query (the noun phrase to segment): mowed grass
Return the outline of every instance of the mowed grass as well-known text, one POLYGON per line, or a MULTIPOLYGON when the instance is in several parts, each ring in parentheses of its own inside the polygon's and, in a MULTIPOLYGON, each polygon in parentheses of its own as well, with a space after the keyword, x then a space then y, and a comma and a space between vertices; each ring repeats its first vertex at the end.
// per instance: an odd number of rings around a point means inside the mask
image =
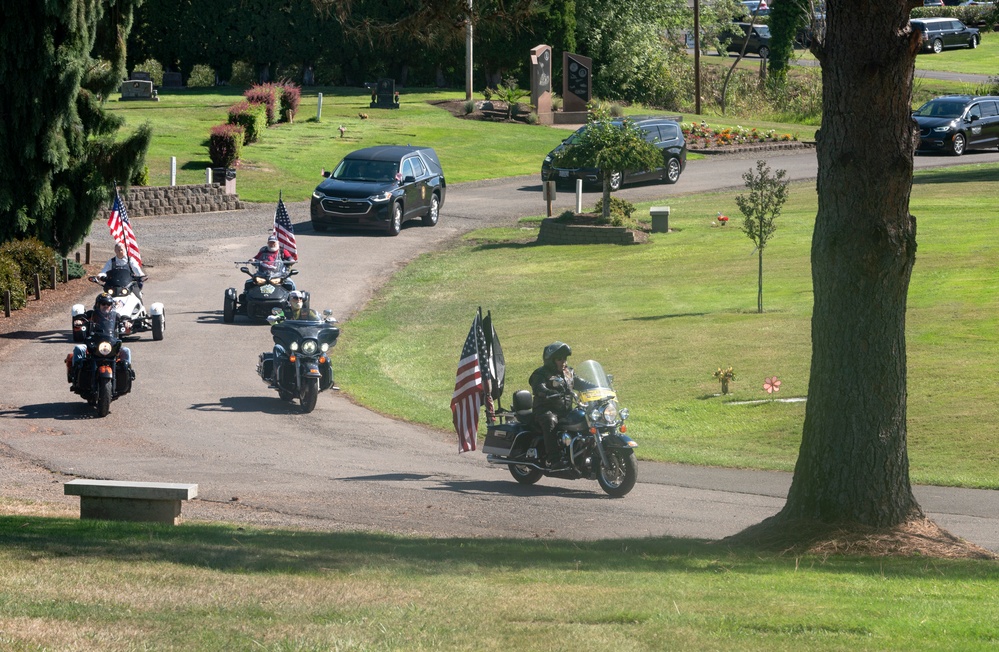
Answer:
MULTIPOLYGON (((797 184, 792 190, 764 259, 764 314, 756 314, 757 262, 731 193, 671 197, 671 234, 653 234, 649 244, 633 246, 534 246, 534 223, 470 234, 464 243, 445 251, 422 256, 396 275, 367 308, 348 323, 334 356, 339 383, 354 399, 377 410, 450 432, 449 404, 458 356, 477 306, 492 312, 507 361, 505 405, 515 389, 525 388, 547 342, 563 339, 574 348, 570 364, 593 357, 614 375, 621 403, 631 411, 629 434, 637 440, 641 459, 733 467, 792 470, 797 457, 808 392, 812 298, 809 255, 816 205, 814 184, 797 184), (737 375, 730 395, 722 396, 713 371, 732 365, 737 375), (783 382, 778 395, 764 393, 764 379, 775 375, 783 382), (732 217, 728 227, 711 226, 718 211, 732 217)), ((910 287, 907 320, 908 362, 908 438, 912 480, 917 483, 999 488, 999 411, 989 370, 999 366, 999 272, 995 263, 999 250, 999 185, 994 166, 975 165, 916 174, 910 211, 918 218, 918 253, 910 287)))
POLYGON ((999 568, 993 561, 787 557, 730 550, 720 544, 696 540, 644 539, 585 542, 479 539, 422 539, 373 534, 309 532, 188 523, 177 527, 7 515, 0 517, 0 647, 6 651, 67 650, 105 652, 140 650, 227 652, 234 650, 549 650, 553 651, 796 650, 993 650, 999 638, 999 605, 994 598, 999 568))

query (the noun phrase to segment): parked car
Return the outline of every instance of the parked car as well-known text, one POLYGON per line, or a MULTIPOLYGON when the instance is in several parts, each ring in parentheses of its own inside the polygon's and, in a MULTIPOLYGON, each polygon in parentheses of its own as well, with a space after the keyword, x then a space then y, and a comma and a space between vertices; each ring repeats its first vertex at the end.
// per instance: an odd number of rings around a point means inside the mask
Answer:
MULTIPOLYGON (((633 171, 619 171, 612 174, 610 181, 611 190, 617 191, 623 184, 640 181, 661 180, 668 184, 673 184, 677 182, 686 165, 687 153, 685 138, 678 122, 667 118, 646 117, 629 119, 644 133, 646 139, 663 152, 663 166, 653 170, 633 171)), ((542 164, 541 173, 542 181, 555 180, 557 185, 575 185, 575 179, 582 179, 585 185, 602 185, 602 172, 596 168, 559 168, 554 166, 553 161, 556 154, 566 147, 572 144, 587 127, 585 126, 577 130, 546 156, 542 164)), ((624 119, 615 119, 611 123, 621 125, 624 119)))
POLYGON ((724 29, 719 38, 723 42, 728 42, 726 49, 729 53, 733 52, 737 53, 742 52, 744 43, 748 40, 745 51, 748 54, 756 54, 764 59, 768 58, 771 34, 767 25, 750 25, 750 23, 737 22, 724 29))
POLYGON ((950 95, 935 98, 924 104, 912 114, 920 129, 919 151, 947 152, 960 157, 967 149, 986 149, 999 147, 999 96, 988 96, 950 95))
POLYGON ((394 236, 399 234, 403 223, 408 219, 420 217, 425 226, 436 226, 445 197, 446 185, 444 173, 437 154, 432 148, 407 146, 376 146, 355 151, 346 156, 314 191, 310 209, 312 226, 317 231, 338 227, 356 227, 381 229, 394 236))
POLYGON ((943 0, 923 0, 923 5, 926 7, 945 7, 943 0))
POLYGON ((918 30, 922 35, 922 42, 921 49, 925 52, 939 53, 948 48, 964 47, 976 48, 981 40, 980 32, 977 28, 967 27, 959 20, 951 18, 922 18, 909 21, 913 30, 918 30))
POLYGON ((755 10, 757 17, 767 16, 771 13, 766 0, 743 0, 740 4, 742 8, 742 13, 748 17, 752 16, 755 10))

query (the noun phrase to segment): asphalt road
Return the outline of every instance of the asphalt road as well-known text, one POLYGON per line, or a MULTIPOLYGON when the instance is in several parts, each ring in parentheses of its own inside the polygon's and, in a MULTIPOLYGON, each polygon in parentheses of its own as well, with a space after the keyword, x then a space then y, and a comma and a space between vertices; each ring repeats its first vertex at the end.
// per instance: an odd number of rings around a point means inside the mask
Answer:
MULTIPOLYGON (((199 483, 201 497, 183 508, 188 517, 329 529, 379 531, 432 536, 594 539, 649 536, 724 538, 779 511, 791 479, 788 474, 640 463, 640 484, 624 500, 606 498, 595 482, 543 480, 532 488, 516 485, 505 468, 490 466, 480 452, 458 455, 454 434, 438 432, 375 414, 334 393, 321 394, 316 411, 306 416, 289 409, 254 373, 258 354, 272 347, 268 329, 241 320, 230 326, 221 322, 223 290, 243 282, 233 263, 257 251, 272 223, 273 204, 237 212, 133 219, 149 275, 144 298, 167 305, 166 340, 154 343, 147 332, 130 344, 138 376, 131 394, 111 404, 111 415, 99 420, 79 397, 69 392, 62 361, 71 350, 68 314, 53 314, 26 330, 2 334, 10 343, 0 356, 0 377, 8 379, 0 398, 0 473, 4 494, 62 501, 61 482, 68 476, 125 480, 199 483)), ((318 234, 310 230, 306 203, 288 204, 301 252, 299 287, 311 291, 313 308, 331 307, 342 322, 358 311, 380 285, 409 260, 475 227, 513 223, 516 217, 544 212, 537 176, 452 185, 436 228, 410 223, 396 239, 363 233, 318 234)), ((982 546, 999 551, 999 492, 918 487, 915 494, 926 512, 943 527, 982 546)), ((677 186, 651 184, 623 190, 627 199, 667 201, 674 194, 743 186, 741 177, 758 155, 692 161, 677 186)), ((787 169, 793 179, 815 178, 815 152, 809 150, 769 156, 771 166, 787 169)), ((999 161, 999 153, 977 153, 962 158, 920 157, 917 166, 999 161)), ((111 250, 99 222, 95 224, 95 258, 110 256, 111 250)), ((574 196, 562 193, 556 198, 556 213, 574 205, 574 196)), ((449 395, 440 397, 440 410, 448 410, 449 395)), ((351 337, 350 322, 344 323, 343 338, 351 337)))

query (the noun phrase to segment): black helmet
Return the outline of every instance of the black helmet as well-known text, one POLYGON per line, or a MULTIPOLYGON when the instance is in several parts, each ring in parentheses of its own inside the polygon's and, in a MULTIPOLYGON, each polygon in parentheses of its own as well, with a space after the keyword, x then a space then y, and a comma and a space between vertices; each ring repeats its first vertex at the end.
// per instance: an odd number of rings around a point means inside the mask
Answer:
POLYGON ((114 307, 114 301, 112 297, 109 293, 105 292, 98 295, 95 303, 95 307, 98 308, 103 305, 114 307))
POLYGON ((566 358, 571 355, 571 347, 568 345, 560 341, 556 341, 544 347, 543 356, 543 360, 545 364, 549 364, 556 358, 566 358))

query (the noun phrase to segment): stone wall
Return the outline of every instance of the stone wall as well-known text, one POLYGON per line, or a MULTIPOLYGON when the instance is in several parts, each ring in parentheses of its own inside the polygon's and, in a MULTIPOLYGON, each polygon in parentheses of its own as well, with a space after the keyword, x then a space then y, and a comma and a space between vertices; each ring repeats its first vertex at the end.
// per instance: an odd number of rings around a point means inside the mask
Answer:
POLYGON ((240 210, 245 207, 236 194, 226 194, 224 184, 214 184, 189 185, 158 187, 131 187, 123 197, 128 214, 133 217, 240 210))
POLYGON ((575 244, 632 244, 636 242, 634 232, 624 227, 604 226, 586 226, 560 223, 551 218, 542 220, 536 244, 554 245, 575 244))

